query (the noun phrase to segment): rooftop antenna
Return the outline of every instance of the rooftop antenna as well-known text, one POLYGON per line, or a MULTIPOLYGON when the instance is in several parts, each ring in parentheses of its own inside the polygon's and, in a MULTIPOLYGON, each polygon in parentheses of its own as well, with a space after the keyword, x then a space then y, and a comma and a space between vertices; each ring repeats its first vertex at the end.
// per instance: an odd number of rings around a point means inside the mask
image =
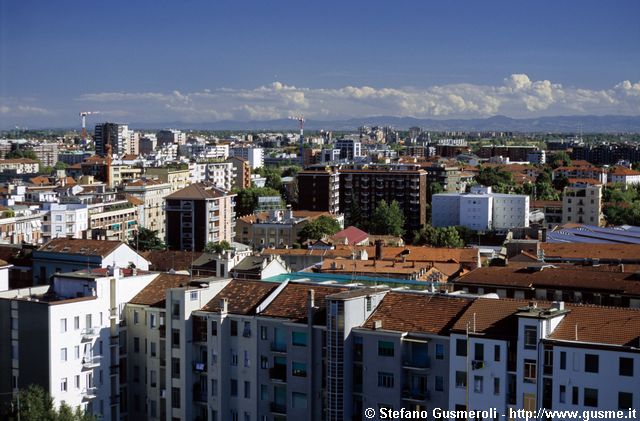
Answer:
POLYGON ((81 134, 82 140, 82 146, 86 146, 87 142, 86 120, 86 117, 90 115, 98 114, 101 112, 97 111, 82 111, 78 114, 81 118, 82 122, 82 130, 81 134))

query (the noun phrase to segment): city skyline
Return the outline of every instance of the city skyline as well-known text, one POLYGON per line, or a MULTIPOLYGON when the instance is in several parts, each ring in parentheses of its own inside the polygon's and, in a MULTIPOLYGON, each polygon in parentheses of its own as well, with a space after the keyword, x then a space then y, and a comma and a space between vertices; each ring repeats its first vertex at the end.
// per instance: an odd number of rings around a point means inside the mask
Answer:
POLYGON ((172 4, 110 2, 101 6, 71 1, 61 5, 38 2, 2 3, 0 9, 0 126, 64 127, 77 125, 77 113, 82 110, 100 110, 102 120, 156 123, 177 121, 196 123, 225 120, 269 120, 299 113, 316 120, 343 119, 385 115, 424 118, 477 118, 501 115, 517 118, 566 115, 640 115, 640 29, 633 19, 640 11, 638 2, 617 2, 614 7, 597 2, 537 2, 534 10, 503 1, 479 4, 470 2, 436 3, 328 2, 300 6, 292 2, 231 2, 172 4))

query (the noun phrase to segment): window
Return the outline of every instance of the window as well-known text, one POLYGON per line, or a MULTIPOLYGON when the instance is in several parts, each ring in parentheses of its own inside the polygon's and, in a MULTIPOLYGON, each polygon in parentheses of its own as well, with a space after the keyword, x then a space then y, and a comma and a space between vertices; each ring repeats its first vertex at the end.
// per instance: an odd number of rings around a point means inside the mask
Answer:
POLYGON ((500 345, 494 345, 494 361, 499 362, 500 360, 500 345))
POLYGON ((190 300, 193 301, 197 300, 198 298, 198 291, 191 291, 190 294, 190 300))
POLYGON ((60 389, 62 392, 66 392, 68 388, 67 383, 67 378, 62 378, 61 381, 60 385, 60 389))
POLYGON ((536 349, 537 345, 537 327, 535 326, 526 326, 524 329, 524 345, 525 349, 536 349))
POLYGON ((211 379, 211 396, 217 396, 218 383, 217 379, 213 378, 215 379, 211 379))
POLYGON ((140 368, 138 365, 134 365, 133 370, 133 380, 135 383, 139 383, 140 381, 140 368))
POLYGON ((619 392, 618 395, 618 409, 621 410, 628 410, 632 408, 633 408, 633 394, 629 392, 619 392))
POLYGON ((133 314, 133 318, 134 324, 138 324, 139 322, 139 311, 135 310, 134 310, 133 314))
POLYGON ((156 315, 154 314, 150 314, 149 317, 149 322, 150 328, 155 328, 157 323, 156 322, 156 315))
POLYGON ((177 329, 172 329, 172 348, 179 348, 180 346, 180 331, 177 329))
POLYGON ((251 326, 250 322, 246 321, 244 322, 243 331, 243 337, 245 337, 247 338, 251 337, 251 326))
POLYGON ((172 408, 180 408, 180 389, 175 387, 172 387, 171 392, 172 408))
POLYGON ((267 369, 268 367, 268 358, 265 356, 261 356, 260 359, 260 367, 263 369, 267 369))
POLYGON ((566 399, 566 386, 564 385, 560 385, 559 388, 559 402, 561 403, 565 403, 566 399))
POLYGON ((475 360, 484 361, 484 345, 480 343, 476 343, 475 345, 474 343, 474 358, 475 360))
POLYGON ((456 339, 456 356, 466 357, 467 355, 467 343, 466 339, 456 339))
POLYGON ((152 357, 156 357, 157 355, 156 343, 154 342, 150 342, 150 356, 152 357))
POLYGON ((598 405, 598 389, 586 388, 584 390, 584 397, 583 395, 584 403, 583 401, 584 406, 595 407, 599 406, 598 405))
POLYGON ((537 374, 536 369, 536 362, 535 360, 531 360, 525 359, 524 362, 524 382, 529 383, 535 383, 536 381, 537 374))
POLYGON ((237 379, 230 379, 230 395, 234 397, 236 397, 238 392, 238 388, 237 379))
POLYGON ((62 361, 67 361, 67 348, 61 348, 60 353, 61 362, 62 361))
POLYGON ((263 340, 267 340, 268 338, 268 331, 266 326, 261 326, 260 329, 260 338, 263 340))
POLYGON ((499 395, 500 393, 500 378, 496 377, 495 377, 493 381, 493 391, 494 395, 499 395))
POLYGON ((74 387, 77 389, 81 388, 80 387, 80 377, 79 375, 75 375, 74 378, 74 387))
POLYGON ((435 376, 435 390, 438 391, 443 391, 444 389, 444 380, 443 376, 435 376))
POLYGON ((577 386, 573 386, 572 391, 572 404, 574 405, 578 405, 579 403, 579 389, 577 386))
POLYGON ((248 381, 244 381, 244 398, 248 399, 251 397, 250 394, 250 382, 248 381))
POLYGON ((216 321, 212 321, 211 324, 211 335, 213 336, 217 336, 217 323, 216 321))
POLYGON ((369 312, 371 311, 372 307, 372 300, 370 296, 367 296, 366 299, 366 311, 369 312))
POLYGON ((238 332, 238 322, 234 320, 231 320, 230 325, 230 336, 237 336, 238 332))
POLYGON ((307 396, 305 393, 297 392, 293 392, 292 395, 292 407, 296 409, 306 409, 307 407, 307 396))
POLYGON ((466 388, 467 382, 467 372, 465 371, 456 371, 455 377, 456 387, 457 388, 466 388))
POLYGON ((260 399, 261 401, 265 401, 269 400, 268 386, 266 385, 260 385, 260 399))
POLYGON ((139 353, 140 351, 140 342, 139 337, 134 337, 134 342, 133 340, 134 347, 134 351, 135 353, 139 353))
POLYGON ((483 391, 483 376, 474 376, 474 392, 477 393, 482 393, 483 391))
POLYGON ((243 353, 244 355, 244 367, 250 367, 250 360, 249 353, 246 349, 243 353))
POLYGON ((231 351, 231 365, 233 366, 237 366, 238 364, 238 355, 236 351, 232 350, 231 351))
POLYGON ((443 360, 444 358, 444 345, 442 344, 436 344, 435 349, 435 356, 436 360, 443 360))
POLYGON ((172 358, 171 361, 171 368, 172 378, 179 379, 180 377, 180 359, 178 358, 172 358))
POLYGON ((62 318, 60 321, 60 331, 61 333, 65 333, 67 330, 67 320, 66 318, 62 318))
POLYGON ((74 359, 78 360, 79 358, 80 360, 80 346, 75 346, 74 349, 74 359))
POLYGON ((599 359, 598 355, 590 354, 586 354, 585 357, 585 372, 594 373, 598 373, 599 369, 599 359))
POLYGON ((378 356, 393 357, 394 355, 394 343, 389 341, 378 341, 378 356))
POLYGON ((175 319, 179 319, 180 317, 180 303, 176 301, 173 301, 172 304, 172 318, 175 319))
POLYGON ((394 386, 394 377, 393 373, 382 372, 378 372, 378 387, 387 388, 393 388, 394 386))
POLYGON ((293 362, 292 365, 292 375, 294 376, 305 377, 307 376, 306 363, 297 362, 293 362))
POLYGON ((565 370, 566 368, 566 352, 562 351, 561 353, 560 351, 560 368, 561 370, 565 370))
POLYGON ((619 360, 619 375, 622 376, 633 376, 634 372, 634 362, 632 358, 625 358, 621 357, 619 360))
POLYGON ((80 318, 79 316, 75 316, 74 319, 74 330, 79 330, 80 328, 80 318))
POLYGON ((307 333, 305 332, 292 332, 292 345, 297 346, 306 346, 307 344, 307 333))
POLYGON ((152 387, 156 387, 157 385, 157 372, 154 370, 150 370, 150 386, 152 387))

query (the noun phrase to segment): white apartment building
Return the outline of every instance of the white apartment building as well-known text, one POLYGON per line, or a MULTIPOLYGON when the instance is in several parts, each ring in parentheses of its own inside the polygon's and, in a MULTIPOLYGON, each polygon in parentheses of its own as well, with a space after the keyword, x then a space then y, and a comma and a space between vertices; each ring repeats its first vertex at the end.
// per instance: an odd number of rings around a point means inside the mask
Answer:
POLYGON ((443 193, 432 195, 432 226, 437 227, 456 226, 461 225, 477 231, 494 230, 503 230, 518 227, 529 227, 529 197, 525 195, 516 195, 492 193, 490 187, 474 186, 469 193, 443 193))
POLYGON ((11 172, 17 174, 34 174, 39 172, 39 167, 40 165, 38 161, 33 160, 25 158, 21 158, 19 159, 0 159, 0 173, 5 172, 11 172))
POLYGON ((211 182, 217 187, 224 190, 229 191, 231 190, 236 176, 236 172, 232 163, 228 162, 210 162, 206 163, 193 163, 189 164, 190 177, 192 183, 211 182))
POLYGON ((44 203, 43 208, 44 214, 42 220, 42 235, 45 241, 56 238, 73 238, 78 239, 83 238, 83 232, 89 228, 88 223, 88 206, 84 204, 70 204, 44 203))
POLYGON ((562 197, 562 224, 573 222, 576 223, 582 223, 590 225, 600 226, 603 222, 602 203, 603 194, 601 184, 592 180, 586 180, 575 181, 565 187, 562 197))
POLYGON ((361 142, 356 140, 350 139, 339 139, 334 142, 333 149, 335 150, 339 150, 339 159, 353 160, 354 159, 362 156, 362 149, 361 142))
POLYGON ((118 329, 124 304, 154 279, 163 275, 115 267, 107 269, 94 269, 55 275, 52 285, 19 290, 0 292, 0 311, 4 320, 10 321, 3 333, 11 350, 9 356, 3 352, 0 359, 3 372, 13 379, 11 383, 3 384, 3 395, 13 392, 12 387, 26 388, 30 384, 39 384, 52 396, 55 406, 64 402, 74 408, 79 407, 102 419, 119 419, 119 342, 118 329))
POLYGON ((230 149, 230 156, 237 156, 245 159, 250 162, 251 169, 261 168, 264 164, 264 149, 260 148, 252 147, 235 147, 230 149))
POLYGON ((640 184, 640 172, 624 167, 616 166, 609 172, 608 177, 608 181, 611 183, 621 183, 625 185, 635 185, 640 184))

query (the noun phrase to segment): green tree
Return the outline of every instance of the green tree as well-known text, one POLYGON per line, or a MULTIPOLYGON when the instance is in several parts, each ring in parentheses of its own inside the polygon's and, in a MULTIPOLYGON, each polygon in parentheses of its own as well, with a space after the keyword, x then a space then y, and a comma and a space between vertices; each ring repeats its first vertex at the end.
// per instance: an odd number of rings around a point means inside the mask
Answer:
POLYGON ((280 196, 279 191, 268 187, 253 187, 249 188, 243 189, 233 191, 237 194, 235 208, 237 215, 241 216, 253 214, 258 205, 258 198, 262 196, 280 196))
POLYGON ((554 153, 550 156, 549 163, 551 167, 555 169, 564 166, 571 166, 571 159, 567 152, 563 151, 559 151, 554 153))
POLYGON ((305 225, 299 232, 299 242, 303 243, 309 240, 318 240, 322 238, 326 235, 332 235, 341 230, 340 225, 337 220, 331 217, 323 215, 305 225))
POLYGON ((31 159, 36 161, 40 161, 39 160, 33 149, 28 148, 26 149, 16 149, 9 152, 5 155, 6 160, 7 159, 15 159, 24 158, 31 159))
POLYGON ((358 199, 357 201, 352 193, 351 200, 349 207, 349 217, 347 221, 347 225, 354 226, 365 231, 369 228, 366 220, 362 218, 362 212, 358 199))
POLYGON ((515 184, 513 180, 512 174, 497 167, 481 167, 474 180, 479 184, 485 186, 490 186, 495 193, 509 193, 514 188, 515 184))
POLYGON ((430 245, 436 247, 446 247, 455 248, 464 247, 465 243, 460 236, 456 227, 440 227, 436 228, 430 225, 427 225, 418 232, 414 233, 413 244, 416 245, 430 245))
POLYGON ((69 167, 68 166, 68 165, 61 161, 57 161, 53 168, 55 170, 63 170, 69 167))
POLYGON ((295 165, 291 166, 290 166, 283 170, 281 176, 284 177, 294 177, 303 169, 299 166, 295 165))
POLYGON ((142 227, 138 227, 138 230, 134 236, 129 242, 130 247, 139 250, 143 251, 154 250, 162 250, 166 249, 166 245, 158 236, 158 231, 149 229, 142 227))
POLYGON ((569 184, 569 181, 567 177, 563 174, 558 174, 553 181, 553 187, 557 190, 561 192, 563 191, 565 187, 569 184))
POLYGON ((74 410, 66 404, 61 404, 60 408, 56 410, 52 397, 41 387, 37 385, 31 385, 26 389, 20 390, 18 394, 14 399, 8 413, 0 415, 4 419, 15 421, 19 418, 22 421, 96 421, 95 417, 85 412, 79 406, 74 410))
POLYGON ((281 174, 279 168, 275 167, 265 167, 263 171, 263 175, 266 179, 265 183, 265 187, 273 189, 279 191, 282 189, 282 185, 281 174))
POLYGON ((232 248, 230 244, 230 243, 225 240, 216 243, 212 242, 208 242, 205 246, 203 251, 206 253, 217 254, 222 254, 223 252, 232 248))
POLYGON ((389 206, 385 200, 381 200, 377 205, 373 213, 370 223, 369 231, 373 234, 378 235, 385 235, 402 236, 404 233, 404 224, 405 220, 404 215, 397 201, 393 200, 389 206))

